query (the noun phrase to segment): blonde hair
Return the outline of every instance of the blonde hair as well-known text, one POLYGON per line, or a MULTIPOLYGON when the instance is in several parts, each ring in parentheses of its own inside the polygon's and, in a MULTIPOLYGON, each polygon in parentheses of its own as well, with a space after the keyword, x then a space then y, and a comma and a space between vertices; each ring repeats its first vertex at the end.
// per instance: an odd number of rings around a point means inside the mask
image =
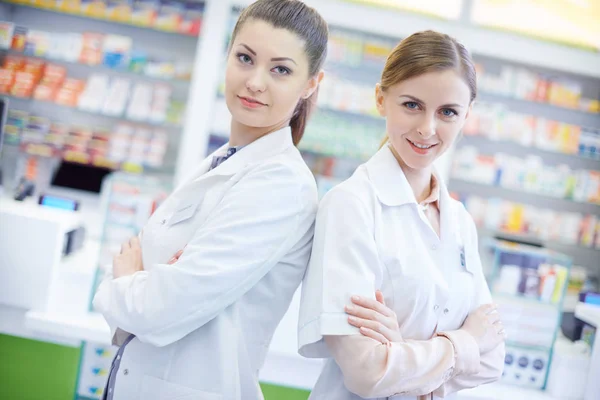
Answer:
MULTIPOLYGON (((475 99, 477 93, 476 70, 470 54, 464 46, 451 36, 437 32, 428 30, 415 33, 401 41, 392 51, 388 57, 381 76, 380 86, 382 91, 386 91, 392 86, 408 79, 427 73, 436 71, 455 70, 460 74, 470 89, 471 101, 475 99)), ((381 144, 382 147, 388 140, 387 133, 381 144)))

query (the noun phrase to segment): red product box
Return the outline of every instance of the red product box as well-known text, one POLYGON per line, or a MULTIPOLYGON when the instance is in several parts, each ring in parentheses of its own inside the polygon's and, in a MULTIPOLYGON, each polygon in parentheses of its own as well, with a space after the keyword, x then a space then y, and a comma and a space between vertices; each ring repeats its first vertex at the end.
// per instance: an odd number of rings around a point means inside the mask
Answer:
POLYGON ((202 19, 204 10, 204 2, 200 0, 186 0, 184 11, 181 22, 179 26, 179 33, 195 36, 199 36, 202 23, 202 19))
POLYGON ((5 57, 4 61, 3 68, 14 71, 21 70, 25 64, 25 59, 21 57, 17 57, 8 55, 10 56, 5 57))
POLYGON ((85 82, 77 79, 67 78, 62 86, 58 91, 55 98, 55 103, 71 107, 75 107, 78 103, 78 99, 85 86, 85 82))
POLYGON ((10 94, 17 97, 23 97, 28 98, 32 96, 33 92, 38 80, 37 76, 30 72, 17 71, 15 74, 15 79, 13 84, 11 88, 10 94))
POLYGON ((0 68, 0 93, 8 94, 10 92, 15 80, 15 71, 10 69, 0 68))
POLYGON ((98 65, 102 63, 103 55, 102 51, 103 47, 104 36, 103 34, 87 32, 82 34, 82 47, 79 59, 79 62, 84 64, 91 65, 98 65))

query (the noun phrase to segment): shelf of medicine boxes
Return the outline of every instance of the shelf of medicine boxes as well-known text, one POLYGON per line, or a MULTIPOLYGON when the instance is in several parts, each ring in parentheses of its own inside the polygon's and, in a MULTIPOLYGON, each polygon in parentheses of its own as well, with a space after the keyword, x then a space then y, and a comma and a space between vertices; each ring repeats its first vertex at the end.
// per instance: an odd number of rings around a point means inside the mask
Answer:
MULTIPOLYGON (((493 254, 493 265, 492 274, 488 278, 493 295, 496 302, 507 305, 514 304, 520 307, 534 308, 541 313, 545 311, 551 315, 556 319, 555 331, 553 335, 552 345, 555 342, 559 327, 563 305, 567 288, 567 284, 572 264, 572 259, 567 255, 548 249, 539 248, 534 246, 513 243, 509 241, 489 239, 483 242, 493 254), (562 284, 562 287, 558 287, 559 295, 557 299, 549 301, 544 301, 540 299, 526 296, 522 294, 508 294, 498 291, 495 285, 499 274, 501 254, 524 255, 537 258, 542 263, 557 265, 566 268, 566 275, 563 281, 557 280, 557 284, 562 284)), ((506 344, 513 347, 530 348, 534 348, 551 351, 551 347, 534 342, 528 342, 527 335, 519 339, 508 339, 506 344)), ((510 326, 510 321, 506 321, 505 325, 509 330, 510 326)))
POLYGON ((586 247, 576 244, 562 242, 554 240, 546 240, 531 234, 521 234, 507 231, 492 229, 482 226, 478 226, 477 229, 480 237, 493 238, 500 240, 512 241, 529 243, 535 246, 548 249, 556 252, 569 254, 574 265, 582 265, 597 268, 596 273, 600 273, 600 249, 591 247, 586 247))
MULTIPOLYGON (((32 99, 1 95, 1 96, 9 99, 9 109, 22 110, 27 110, 28 113, 46 117, 59 115, 61 121, 69 121, 70 125, 75 126, 106 127, 102 130, 107 130, 107 120, 118 122, 124 121, 133 125, 158 127, 173 133, 181 128, 179 124, 171 124, 151 123, 133 120, 116 116, 108 116, 104 114, 85 111, 76 108, 45 101, 40 101, 32 99)), ((58 158, 71 162, 115 170, 121 170, 134 173, 151 172, 169 173, 174 167, 167 163, 158 167, 128 162, 115 162, 103 157, 92 157, 85 153, 69 151, 60 151, 48 144, 40 143, 28 143, 10 147, 17 147, 20 152, 36 156, 58 158)), ((176 150, 178 135, 169 135, 167 151, 164 159, 170 159, 176 150)))
POLYGON ((145 30, 156 31, 162 33, 171 34, 176 36, 197 38, 198 33, 189 33, 174 31, 166 27, 145 25, 143 22, 136 22, 129 18, 112 18, 108 16, 109 12, 91 11, 86 13, 83 6, 74 1, 70 7, 69 2, 54 0, 41 0, 39 6, 28 4, 23 0, 5 0, 5 2, 15 7, 19 7, 40 10, 61 15, 75 16, 82 19, 102 21, 122 25, 129 26, 145 30))
MULTIPOLYGON (((118 121, 126 122, 139 125, 143 125, 153 127, 158 127, 162 129, 172 130, 181 129, 182 125, 180 123, 162 122, 155 122, 144 120, 139 120, 128 118, 123 115, 111 115, 77 108, 59 104, 49 101, 39 100, 32 98, 26 98, 8 95, 0 93, 0 95, 9 99, 9 108, 13 109, 26 110, 32 113, 40 113, 44 116, 55 115, 61 115, 63 118, 72 116, 72 114, 80 114, 118 121), (36 106, 34 109, 32 105, 36 106)), ((178 119, 182 119, 180 115, 178 119)))
POLYGON ((5 143, 2 150, 6 149, 33 156, 60 159, 66 162, 92 166, 95 167, 115 171, 117 170, 134 174, 149 173, 162 173, 164 174, 173 172, 173 167, 165 165, 159 166, 153 166, 126 161, 122 162, 117 162, 105 157, 92 156, 84 152, 58 150, 49 144, 39 143, 28 143, 17 146, 5 143))
POLYGON ((67 61, 49 57, 37 56, 14 50, 0 49, 0 55, 4 55, 16 56, 62 66, 73 72, 78 76, 85 76, 94 73, 99 73, 122 76, 142 81, 162 82, 172 85, 189 85, 191 80, 180 78, 166 78, 150 75, 143 73, 130 71, 123 68, 115 68, 105 65, 92 65, 76 62, 67 61))
POLYGON ((473 146, 483 151, 487 149, 493 148, 495 152, 510 154, 514 156, 523 158, 531 154, 538 155, 543 158, 545 163, 549 165, 567 164, 571 169, 577 169, 600 170, 600 152, 596 159, 587 156, 543 149, 533 146, 524 145, 505 139, 494 139, 490 138, 484 134, 465 135, 457 141, 458 147, 467 146, 473 146))
MULTIPOLYGON (((501 103, 511 110, 526 114, 530 114, 536 116, 546 116, 564 123, 600 128, 600 113, 598 113, 563 107, 545 102, 540 102, 487 92, 478 90, 477 100, 492 103, 501 103)), ((360 65, 354 65, 341 62, 330 62, 329 65, 334 73, 345 79, 354 80, 358 77, 362 76, 369 77, 377 83, 383 69, 383 64, 371 63, 360 65)), ((476 62, 477 60, 477 55, 473 55, 476 62)), ((504 63, 500 59, 498 63, 504 63)))
POLYGON ((600 213, 600 204, 588 202, 577 201, 565 198, 553 197, 549 195, 532 192, 521 189, 516 189, 485 183, 478 182, 451 176, 449 185, 452 191, 461 193, 472 194, 476 194, 488 198, 501 198, 505 200, 526 204, 538 207, 550 208, 554 210, 576 212, 591 214, 596 214, 600 213))

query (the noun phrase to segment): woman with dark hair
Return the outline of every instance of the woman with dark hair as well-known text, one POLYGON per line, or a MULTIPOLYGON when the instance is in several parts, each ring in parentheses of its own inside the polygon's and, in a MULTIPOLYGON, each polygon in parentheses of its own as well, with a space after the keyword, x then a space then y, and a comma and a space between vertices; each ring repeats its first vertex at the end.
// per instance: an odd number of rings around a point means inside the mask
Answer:
POLYGON ((94 307, 102 313, 112 329, 114 343, 120 346, 112 367, 104 397, 116 400, 168 400, 263 399, 257 378, 272 336, 303 277, 310 254, 318 197, 314 178, 295 146, 300 142, 323 75, 321 69, 325 59, 328 36, 327 25, 318 13, 298 0, 259 0, 244 10, 234 29, 227 61, 225 99, 232 117, 229 143, 210 156, 172 193, 152 216, 140 235, 123 244, 120 254, 114 258, 112 272, 100 285, 94 299, 94 307))

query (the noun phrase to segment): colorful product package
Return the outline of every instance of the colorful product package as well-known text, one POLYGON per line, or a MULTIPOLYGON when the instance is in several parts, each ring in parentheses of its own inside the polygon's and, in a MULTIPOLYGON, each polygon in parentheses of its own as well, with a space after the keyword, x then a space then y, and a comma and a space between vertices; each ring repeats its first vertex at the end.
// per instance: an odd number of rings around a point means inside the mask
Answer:
POLYGON ((185 7, 180 25, 178 29, 179 33, 195 36, 199 35, 202 23, 202 19, 204 10, 204 1, 200 0, 189 0, 185 2, 185 7))
POLYGON ((34 72, 16 71, 14 77, 15 77, 14 82, 11 88, 10 94, 16 97, 30 98, 32 95, 35 87, 39 79, 34 72))
POLYGON ((104 35, 97 33, 86 32, 82 34, 82 47, 79 59, 79 62, 84 64, 91 65, 97 65, 101 64, 102 60, 102 54, 104 35))
POLYGON ((57 4, 57 0, 30 0, 32 1, 34 6, 41 8, 49 9, 53 9, 55 8, 57 4))
POLYGON ((81 0, 80 5, 80 13, 88 17, 97 18, 102 18, 105 16, 106 8, 106 4, 104 0, 81 0))
POLYGON ((37 30, 29 30, 27 34, 25 45, 23 50, 24 54, 37 57, 45 57, 47 53, 50 46, 51 39, 51 35, 49 32, 37 30))
POLYGON ((122 22, 131 23, 132 13, 132 0, 106 0, 105 18, 111 21, 122 22))
POLYGON ((57 149, 62 149, 64 145, 66 139, 68 135, 69 129, 68 125, 64 123, 53 122, 48 133, 45 138, 45 142, 53 146, 57 149))
POLYGON ((0 93, 6 94, 10 93, 15 80, 16 71, 12 69, 0 68, 0 93))
POLYGON ((133 0, 131 22, 134 24, 147 27, 152 27, 156 19, 159 6, 159 0, 133 0))
POLYGON ((68 13, 73 13, 77 14, 80 13, 81 9, 81 0, 56 0, 56 4, 54 8, 58 11, 68 13))
POLYGON ((20 52, 24 50, 26 42, 28 29, 22 26, 15 26, 14 28, 11 45, 12 50, 20 52))
POLYGON ((104 37, 103 44, 103 65, 113 68, 120 68, 128 65, 128 61, 133 44, 132 38, 127 36, 109 34, 104 37))
POLYGON ((159 7, 154 24, 154 28, 171 32, 178 32, 182 23, 184 11, 184 3, 176 0, 160 0, 159 7))
POLYGON ((66 78, 66 68, 55 64, 47 64, 44 70, 44 74, 40 82, 37 86, 34 91, 33 97, 38 100, 47 101, 54 101, 56 94, 66 78))
POLYGON ((67 78, 61 88, 58 91, 56 95, 55 102, 59 104, 71 107, 75 107, 78 103, 78 99, 85 86, 85 81, 77 79, 67 78))
POLYGON ((14 23, 10 22, 0 21, 0 49, 10 49, 12 45, 13 34, 15 27, 14 23))

